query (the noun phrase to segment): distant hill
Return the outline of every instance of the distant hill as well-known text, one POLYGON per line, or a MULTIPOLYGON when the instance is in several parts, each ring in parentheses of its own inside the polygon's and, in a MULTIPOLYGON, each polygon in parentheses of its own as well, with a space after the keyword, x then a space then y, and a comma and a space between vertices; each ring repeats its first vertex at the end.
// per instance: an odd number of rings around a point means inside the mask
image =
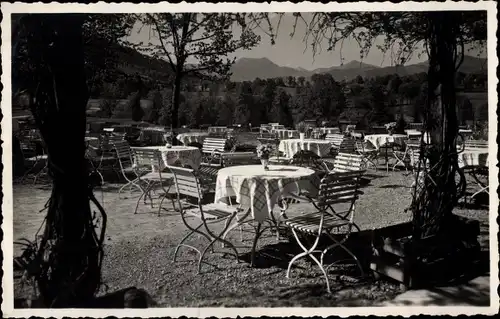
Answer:
POLYGON ((237 82, 248 81, 252 81, 257 78, 264 79, 274 77, 301 76, 310 72, 311 71, 297 69, 289 67, 280 66, 266 58, 260 58, 256 59, 252 58, 241 58, 234 63, 231 68, 232 75, 230 80, 237 82))
MULTIPOLYGON (((269 78, 293 76, 297 77, 301 76, 308 77, 318 73, 329 73, 338 81, 345 79, 350 80, 359 75, 366 77, 370 77, 383 76, 391 74, 397 74, 401 76, 409 75, 428 71, 428 61, 415 64, 383 67, 376 66, 357 61, 350 61, 349 63, 339 66, 335 66, 328 68, 319 68, 311 71, 300 68, 283 67, 278 65, 266 58, 241 58, 235 62, 231 69, 232 73, 231 80, 238 82, 245 81, 252 81, 257 77, 263 79, 269 78)), ((486 59, 469 56, 465 56, 459 71, 466 73, 478 73, 485 72, 486 68, 486 59)))

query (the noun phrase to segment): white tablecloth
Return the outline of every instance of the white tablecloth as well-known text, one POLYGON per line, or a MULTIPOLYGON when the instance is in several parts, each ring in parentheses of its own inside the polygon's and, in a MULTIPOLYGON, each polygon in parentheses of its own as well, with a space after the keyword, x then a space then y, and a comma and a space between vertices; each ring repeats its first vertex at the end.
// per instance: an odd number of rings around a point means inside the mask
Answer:
POLYGON ((333 128, 323 127, 322 127, 314 129, 324 134, 340 134, 340 129, 335 127, 333 128))
MULTIPOLYGON (((202 155, 199 149, 195 147, 183 146, 172 146, 170 149, 165 146, 149 146, 147 147, 142 147, 142 149, 155 149, 160 150, 164 165, 172 165, 179 161, 183 165, 188 165, 194 169, 194 171, 198 169, 201 163, 202 155)), ((163 170, 163 166, 161 169, 163 170)))
POLYGON ((482 149, 466 149, 461 153, 458 154, 458 159, 459 167, 487 167, 489 164, 489 153, 487 148, 482 149))
POLYGON ((391 143, 395 143, 401 145, 402 145, 405 140, 406 138, 407 140, 407 135, 399 134, 395 134, 391 135, 387 134, 370 134, 372 135, 367 135, 365 136, 365 140, 370 142, 371 143, 378 149, 386 144, 391 143))
POLYGON ((196 142, 196 143, 203 144, 204 139, 210 134, 207 132, 191 132, 189 133, 184 133, 177 135, 177 139, 185 145, 196 142))
POLYGON ((330 154, 331 145, 330 141, 324 140, 306 139, 302 141, 299 139, 286 139, 280 141, 279 147, 279 151, 283 152, 287 157, 292 158, 294 154, 301 150, 309 150, 321 157, 326 156, 330 154))
POLYGON ((297 130, 279 129, 274 131, 279 139, 288 139, 292 138, 299 137, 299 133, 297 130))
POLYGON ((215 202, 225 202, 227 197, 236 196, 236 200, 243 208, 250 209, 253 219, 257 221, 263 221, 269 217, 275 205, 279 199, 288 195, 297 195, 301 192, 307 191, 314 197, 317 193, 320 180, 312 169, 300 167, 276 165, 270 165, 268 171, 264 170, 263 165, 246 165, 244 166, 234 166, 221 169, 218 173, 216 185, 215 202))

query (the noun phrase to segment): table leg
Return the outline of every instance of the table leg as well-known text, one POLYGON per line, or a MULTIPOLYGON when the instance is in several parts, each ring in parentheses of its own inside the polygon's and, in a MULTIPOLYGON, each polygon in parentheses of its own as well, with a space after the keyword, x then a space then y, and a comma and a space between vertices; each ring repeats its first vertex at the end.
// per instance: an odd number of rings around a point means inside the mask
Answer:
POLYGON ((257 225, 256 232, 252 247, 251 256, 251 267, 255 267, 255 258, 257 242, 261 234, 261 229, 262 223, 259 221, 257 225))

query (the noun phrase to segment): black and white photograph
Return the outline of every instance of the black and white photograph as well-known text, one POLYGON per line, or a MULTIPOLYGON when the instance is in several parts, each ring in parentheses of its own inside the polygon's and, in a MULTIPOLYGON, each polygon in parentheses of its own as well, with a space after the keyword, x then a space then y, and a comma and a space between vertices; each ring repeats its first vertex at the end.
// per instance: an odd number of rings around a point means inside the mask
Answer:
POLYGON ((51 316, 201 317, 341 315, 498 314, 498 228, 497 107, 496 2, 331 3, 173 4, 60 4, 2 4, 2 149, 3 313, 8 317, 51 316))

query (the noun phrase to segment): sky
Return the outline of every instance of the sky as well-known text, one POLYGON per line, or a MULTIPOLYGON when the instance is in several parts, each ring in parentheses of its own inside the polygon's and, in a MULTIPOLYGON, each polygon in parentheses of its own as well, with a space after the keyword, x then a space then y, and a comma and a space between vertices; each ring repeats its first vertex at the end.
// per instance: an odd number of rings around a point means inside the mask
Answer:
MULTIPOLYGON (((291 38, 290 33, 292 32, 295 19, 289 12, 281 20, 277 36, 276 43, 272 45, 269 37, 262 29, 256 29, 255 33, 261 36, 261 40, 258 45, 249 50, 240 50, 231 55, 237 58, 267 58, 278 65, 311 70, 318 68, 337 66, 342 64, 341 56, 344 58, 343 63, 345 64, 353 60, 361 60, 360 53, 360 48, 354 40, 347 40, 343 43, 342 52, 339 45, 334 51, 326 51, 326 40, 322 52, 317 52, 315 56, 311 47, 306 45, 304 38, 306 27, 304 23, 299 21, 296 28, 295 35, 291 38)), ((378 66, 390 66, 395 64, 389 53, 384 54, 376 48, 376 44, 382 44, 383 39, 379 38, 369 53, 369 54, 362 59, 362 62, 378 66)), ((130 42, 149 42, 157 44, 158 40, 151 36, 151 31, 147 28, 142 28, 137 24, 128 39, 130 42)), ((405 64, 412 64, 427 61, 427 57, 424 53, 420 58, 415 53, 411 60, 405 64)), ((275 27, 277 24, 278 18, 276 16, 270 21, 275 27)), ((234 36, 238 37, 240 33, 236 30, 234 36)), ((196 63, 196 61, 192 60, 187 63, 196 63)))

